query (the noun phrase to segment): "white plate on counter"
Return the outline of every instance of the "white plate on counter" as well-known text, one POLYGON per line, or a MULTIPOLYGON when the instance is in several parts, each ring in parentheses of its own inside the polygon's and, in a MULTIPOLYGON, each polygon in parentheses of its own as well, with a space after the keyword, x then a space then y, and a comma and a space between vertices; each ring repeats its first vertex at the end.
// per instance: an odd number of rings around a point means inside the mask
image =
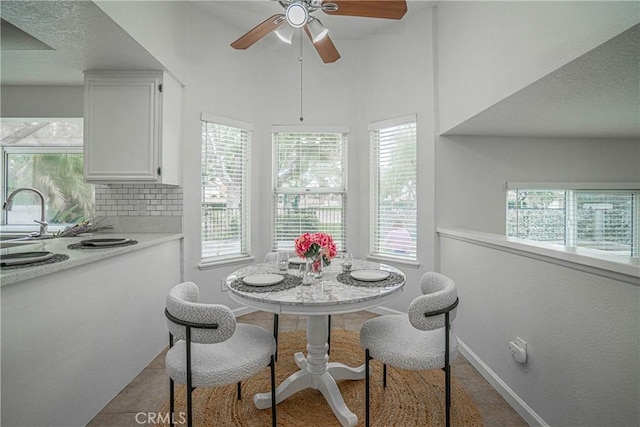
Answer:
POLYGON ((284 277, 278 274, 264 273, 266 274, 255 274, 247 276, 242 279, 245 284, 252 286, 268 286, 277 284, 283 281, 284 277))
POLYGON ((0 257, 0 264, 6 266, 26 264, 39 262, 47 260, 53 257, 55 254, 51 252, 44 252, 41 251, 37 252, 24 252, 8 254, 4 256, 0 257))
POLYGON ((80 243, 85 246, 111 246, 124 244, 130 242, 130 239, 126 238, 101 238, 97 239, 82 240, 80 243))
POLYGON ((350 273, 351 277, 357 280, 364 281, 378 281, 383 280, 389 277, 389 272, 380 270, 355 270, 350 273))

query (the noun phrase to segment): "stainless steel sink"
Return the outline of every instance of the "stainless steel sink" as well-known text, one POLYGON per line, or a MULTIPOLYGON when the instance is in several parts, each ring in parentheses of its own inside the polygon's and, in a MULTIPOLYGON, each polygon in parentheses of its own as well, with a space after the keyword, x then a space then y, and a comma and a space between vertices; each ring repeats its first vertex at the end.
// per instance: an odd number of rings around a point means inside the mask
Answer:
POLYGON ((0 249, 8 248, 25 246, 34 244, 39 242, 36 240, 0 240, 0 249))

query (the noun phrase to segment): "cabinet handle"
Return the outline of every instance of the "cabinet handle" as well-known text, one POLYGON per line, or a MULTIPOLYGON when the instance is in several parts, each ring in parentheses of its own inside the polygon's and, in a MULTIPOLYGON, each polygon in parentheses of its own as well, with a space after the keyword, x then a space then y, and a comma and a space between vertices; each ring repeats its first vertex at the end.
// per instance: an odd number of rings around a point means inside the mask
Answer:
POLYGON ((158 167, 157 170, 157 175, 160 176, 161 174, 161 167, 158 167))

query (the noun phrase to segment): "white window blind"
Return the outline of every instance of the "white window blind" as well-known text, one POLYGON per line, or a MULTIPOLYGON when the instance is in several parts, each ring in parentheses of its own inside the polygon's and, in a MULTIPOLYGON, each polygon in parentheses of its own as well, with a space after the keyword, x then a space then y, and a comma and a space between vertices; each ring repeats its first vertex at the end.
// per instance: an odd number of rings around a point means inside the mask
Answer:
POLYGON ((293 250, 295 238, 303 233, 321 231, 331 234, 339 251, 346 250, 345 214, 346 198, 345 181, 347 132, 284 130, 275 130, 272 135, 274 161, 273 244, 273 250, 293 250))
POLYGON ((526 184, 519 184, 523 188, 514 188, 510 184, 507 194, 507 235, 530 240, 547 242, 574 247, 581 247, 621 255, 639 257, 638 247, 639 239, 638 227, 640 222, 639 201, 640 191, 631 189, 625 184, 613 189, 604 189, 602 185, 594 185, 589 189, 589 184, 585 183, 580 185, 567 185, 568 188, 551 189, 549 185, 541 185, 542 189, 532 185, 527 188, 526 184))
POLYGON ((396 258, 409 261, 417 261, 416 239, 417 233, 417 198, 416 185, 417 177, 416 158, 417 132, 415 115, 374 123, 369 126, 371 148, 370 175, 371 198, 370 207, 371 230, 370 247, 371 255, 376 256, 396 258))
POLYGON ((250 251, 250 214, 249 203, 251 126, 235 121, 231 121, 219 118, 202 117, 202 166, 201 227, 202 259, 212 261, 248 256, 250 251))

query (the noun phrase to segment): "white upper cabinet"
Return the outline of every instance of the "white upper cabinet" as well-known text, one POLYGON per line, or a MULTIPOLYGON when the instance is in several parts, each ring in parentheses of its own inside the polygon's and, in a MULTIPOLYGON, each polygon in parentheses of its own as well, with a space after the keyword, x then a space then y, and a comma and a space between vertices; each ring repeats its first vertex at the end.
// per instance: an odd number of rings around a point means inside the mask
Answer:
POLYGON ((85 75, 84 116, 84 175, 87 182, 102 183, 160 183, 176 185, 181 184, 181 154, 182 86, 165 72, 116 72, 86 71, 85 75))

